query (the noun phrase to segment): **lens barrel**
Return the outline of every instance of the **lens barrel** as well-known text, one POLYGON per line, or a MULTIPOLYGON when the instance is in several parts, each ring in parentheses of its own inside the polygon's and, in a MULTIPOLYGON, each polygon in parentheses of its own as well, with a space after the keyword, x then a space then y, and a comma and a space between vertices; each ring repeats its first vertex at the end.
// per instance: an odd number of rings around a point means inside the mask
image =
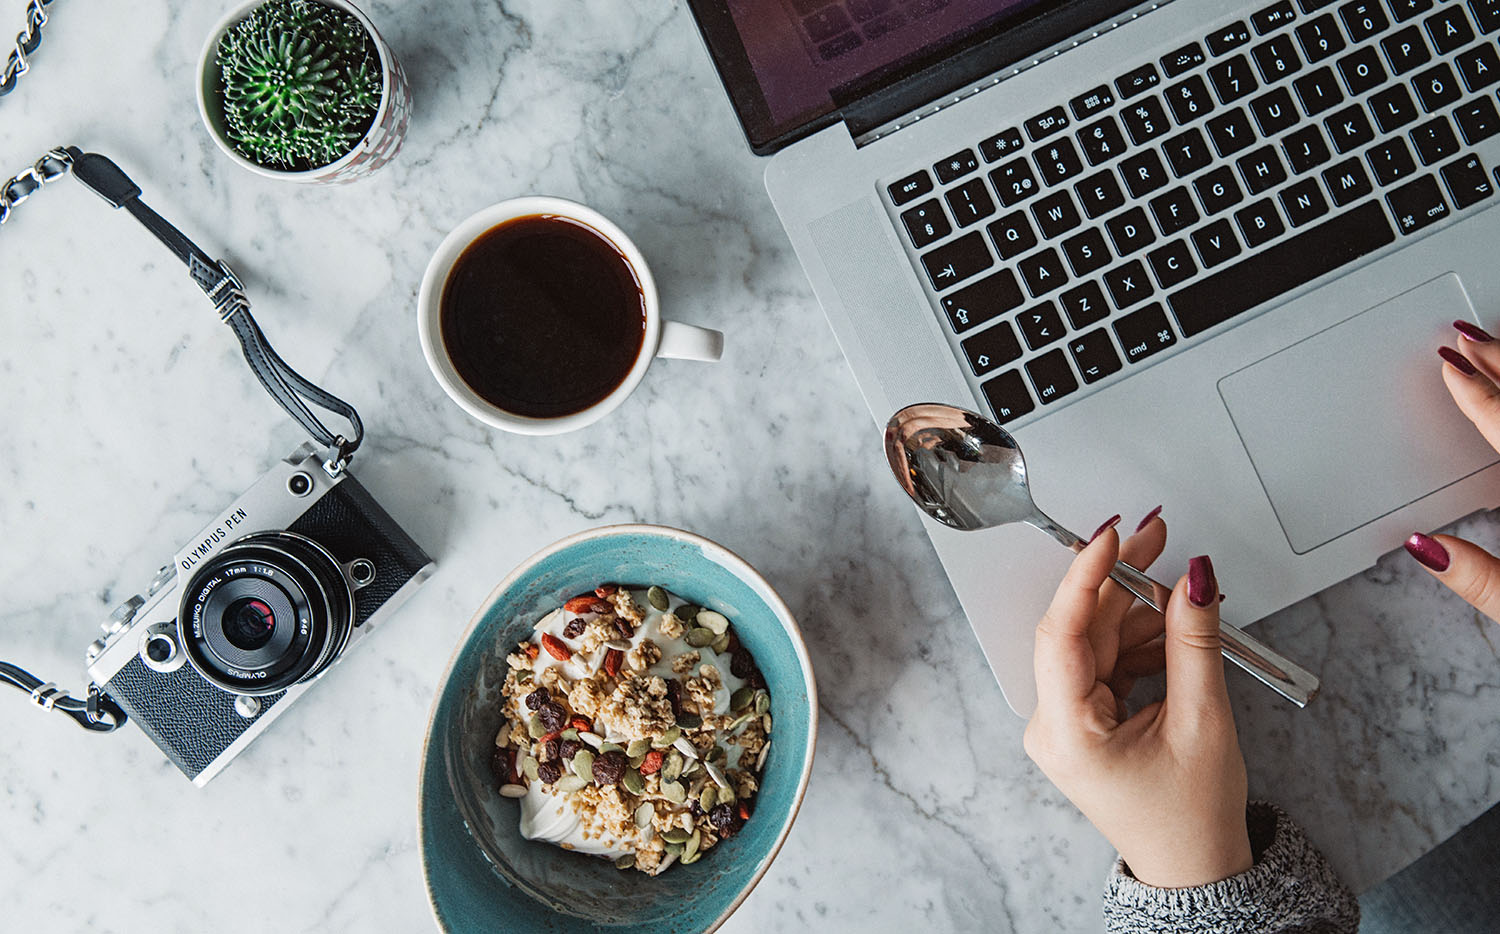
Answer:
POLYGON ((224 548, 193 575, 184 588, 178 618, 179 639, 191 664, 204 679, 227 691, 243 695, 269 695, 316 676, 339 656, 348 642, 353 622, 353 599, 350 587, 333 555, 311 539, 288 532, 266 532, 249 535, 224 548))

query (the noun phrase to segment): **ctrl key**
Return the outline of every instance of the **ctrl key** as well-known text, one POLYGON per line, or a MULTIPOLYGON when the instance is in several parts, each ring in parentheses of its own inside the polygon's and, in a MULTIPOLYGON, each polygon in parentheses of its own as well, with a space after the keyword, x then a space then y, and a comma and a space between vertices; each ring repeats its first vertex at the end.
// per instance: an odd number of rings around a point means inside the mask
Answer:
POLYGON ((998 422, 1005 423, 1025 415, 1035 409, 1035 404, 1019 371, 1012 369, 982 384, 981 388, 998 422))
POLYGON ((1175 335, 1160 303, 1153 303, 1114 322, 1114 329, 1127 360, 1133 364, 1177 343, 1175 335))
POLYGON ((1038 397, 1044 405, 1052 403, 1076 390, 1078 385, 1062 349, 1059 348, 1025 363, 1025 367, 1036 390, 1038 397))

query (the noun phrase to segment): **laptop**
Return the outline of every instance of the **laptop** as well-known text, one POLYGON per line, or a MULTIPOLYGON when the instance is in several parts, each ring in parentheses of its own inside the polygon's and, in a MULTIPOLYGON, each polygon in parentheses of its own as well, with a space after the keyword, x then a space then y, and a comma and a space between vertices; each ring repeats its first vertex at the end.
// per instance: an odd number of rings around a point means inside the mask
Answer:
MULTIPOLYGON (((1282 0, 1264 5, 1212 0, 689 0, 752 150, 767 156, 765 185, 877 424, 910 402, 946 402, 978 410, 1006 425, 1024 448, 1037 504, 1084 536, 1115 512, 1126 514, 1124 531, 1159 503, 1171 530, 1157 576, 1173 582, 1195 553, 1213 556, 1230 621, 1243 626, 1365 569, 1408 537, 1500 502, 1498 458, 1447 397, 1435 348, 1454 340, 1454 319, 1500 326, 1500 200, 1495 191, 1500 165, 1500 0, 1282 0)), ((1010 706, 1024 717, 1035 707, 1031 636, 1071 556, 1025 525, 964 534, 922 519, 1010 706)))

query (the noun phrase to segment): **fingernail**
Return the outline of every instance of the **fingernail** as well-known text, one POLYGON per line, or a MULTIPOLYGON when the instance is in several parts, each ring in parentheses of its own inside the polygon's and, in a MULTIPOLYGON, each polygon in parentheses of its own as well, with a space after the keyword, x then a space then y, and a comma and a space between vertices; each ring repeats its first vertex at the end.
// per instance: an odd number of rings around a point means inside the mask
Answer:
POLYGON ((1409 554, 1426 567, 1440 573, 1446 571, 1450 564, 1450 556, 1441 543, 1429 536, 1419 532, 1411 535, 1404 545, 1409 554))
POLYGON ((1457 351, 1449 347, 1439 347, 1438 352, 1442 359, 1465 376, 1475 376, 1478 371, 1470 361, 1457 351))
POLYGON ((1116 514, 1099 526, 1090 537, 1089 542, 1091 543, 1107 530, 1113 527, 1119 523, 1121 519, 1120 515, 1116 514))
POLYGON ((1150 522, 1159 516, 1164 506, 1159 505, 1146 514, 1146 515, 1138 524, 1135 531, 1138 533, 1144 529, 1150 522))
POLYGON ((1463 320, 1454 320, 1453 327, 1465 338, 1473 342, 1485 343, 1493 341, 1492 335, 1475 325, 1463 320))
POLYGON ((1218 589, 1212 565, 1208 555, 1190 558, 1188 574, 1188 596, 1191 603, 1200 608, 1208 606, 1217 601, 1218 589))

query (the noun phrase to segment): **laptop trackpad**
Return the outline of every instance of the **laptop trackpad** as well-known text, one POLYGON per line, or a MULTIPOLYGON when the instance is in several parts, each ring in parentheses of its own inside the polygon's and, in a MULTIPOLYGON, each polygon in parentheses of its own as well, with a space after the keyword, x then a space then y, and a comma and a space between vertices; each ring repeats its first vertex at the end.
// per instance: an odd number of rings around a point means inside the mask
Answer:
POLYGON ((1443 383, 1436 348, 1452 342, 1454 318, 1476 319, 1458 275, 1447 273, 1220 379, 1219 391, 1294 553, 1302 554, 1500 460, 1452 401, 1443 383))

